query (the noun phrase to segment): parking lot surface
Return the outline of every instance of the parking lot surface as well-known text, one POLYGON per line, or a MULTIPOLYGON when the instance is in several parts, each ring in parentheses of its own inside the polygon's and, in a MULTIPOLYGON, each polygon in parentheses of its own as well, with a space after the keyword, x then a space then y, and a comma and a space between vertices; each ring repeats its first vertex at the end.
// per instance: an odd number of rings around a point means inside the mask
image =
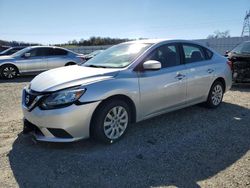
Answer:
POLYGON ((63 144, 55 143, 39 143, 33 141, 30 136, 20 134, 22 130, 21 95, 21 90, 33 77, 24 77, 9 81, 0 80, 0 187, 129 187, 250 187, 250 84, 235 85, 225 96, 222 105, 216 110, 207 109, 198 105, 173 112, 133 125, 122 140, 112 145, 105 145, 89 140, 84 140, 79 142, 63 144))

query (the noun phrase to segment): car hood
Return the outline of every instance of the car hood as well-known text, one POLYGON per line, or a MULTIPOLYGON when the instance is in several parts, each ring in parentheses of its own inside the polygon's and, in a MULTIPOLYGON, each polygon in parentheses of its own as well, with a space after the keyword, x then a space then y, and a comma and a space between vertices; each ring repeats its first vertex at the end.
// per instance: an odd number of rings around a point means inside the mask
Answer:
POLYGON ((88 84, 91 83, 106 79, 110 79, 114 77, 119 71, 119 69, 96 68, 87 67, 75 65, 71 66, 70 66, 53 69, 42 73, 37 76, 31 81, 30 85, 30 89, 37 92, 46 92, 55 91, 75 86, 88 84))
POLYGON ((238 54, 230 52, 228 55, 228 57, 250 57, 250 54, 248 53, 240 53, 238 54))

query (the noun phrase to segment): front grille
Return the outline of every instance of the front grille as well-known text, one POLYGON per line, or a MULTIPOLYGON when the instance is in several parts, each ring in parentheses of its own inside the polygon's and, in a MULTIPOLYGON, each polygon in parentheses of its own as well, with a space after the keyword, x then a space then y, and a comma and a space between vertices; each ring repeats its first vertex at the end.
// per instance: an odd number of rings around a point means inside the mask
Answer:
POLYGON ((38 92, 31 90, 24 89, 23 92, 22 103, 28 110, 29 111, 33 110, 36 106, 38 106, 43 97, 47 96, 43 93, 38 92))
POLYGON ((28 107, 32 104, 37 96, 30 93, 28 93, 25 89, 24 94, 24 104, 28 107))

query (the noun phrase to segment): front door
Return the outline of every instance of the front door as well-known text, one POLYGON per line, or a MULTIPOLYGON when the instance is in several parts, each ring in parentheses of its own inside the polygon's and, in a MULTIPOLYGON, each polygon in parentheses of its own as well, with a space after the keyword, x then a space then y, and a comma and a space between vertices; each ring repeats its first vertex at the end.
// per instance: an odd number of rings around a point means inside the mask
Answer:
POLYGON ((140 103, 140 110, 142 114, 139 114, 143 117, 146 118, 170 109, 174 108, 178 108, 178 106, 184 105, 186 100, 186 91, 187 83, 186 72, 186 68, 184 64, 181 64, 179 49, 176 44, 170 44, 159 47, 150 54, 143 62, 150 60, 156 60, 162 63, 162 68, 159 70, 147 70, 139 72, 139 76, 140 94, 141 98, 140 103))
POLYGON ((30 53, 30 55, 29 57, 25 57, 24 55, 18 60, 16 61, 21 64, 22 64, 23 70, 22 72, 38 72, 42 71, 47 70, 47 60, 44 55, 44 51, 43 48, 35 48, 25 53, 30 53))

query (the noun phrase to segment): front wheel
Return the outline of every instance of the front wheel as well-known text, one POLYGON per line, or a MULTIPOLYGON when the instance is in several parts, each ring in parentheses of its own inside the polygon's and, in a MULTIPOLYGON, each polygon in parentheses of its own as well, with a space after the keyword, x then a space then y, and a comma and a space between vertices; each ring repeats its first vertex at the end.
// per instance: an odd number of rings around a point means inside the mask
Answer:
POLYGON ((12 65, 3 65, 0 70, 0 72, 1 76, 5 79, 12 79, 16 77, 17 77, 18 71, 16 67, 12 65))
POLYGON ((206 102, 206 106, 210 108, 214 108, 218 107, 221 103, 223 98, 224 93, 223 84, 221 82, 217 81, 215 81, 212 86, 211 88, 206 102))
POLYGON ((93 137, 98 140, 102 142, 110 144, 115 142, 119 140, 126 132, 129 126, 131 118, 131 115, 129 107, 124 101, 118 100, 112 100, 110 101, 105 102, 96 110, 98 111, 94 114, 93 121, 91 126, 92 126, 93 137))

